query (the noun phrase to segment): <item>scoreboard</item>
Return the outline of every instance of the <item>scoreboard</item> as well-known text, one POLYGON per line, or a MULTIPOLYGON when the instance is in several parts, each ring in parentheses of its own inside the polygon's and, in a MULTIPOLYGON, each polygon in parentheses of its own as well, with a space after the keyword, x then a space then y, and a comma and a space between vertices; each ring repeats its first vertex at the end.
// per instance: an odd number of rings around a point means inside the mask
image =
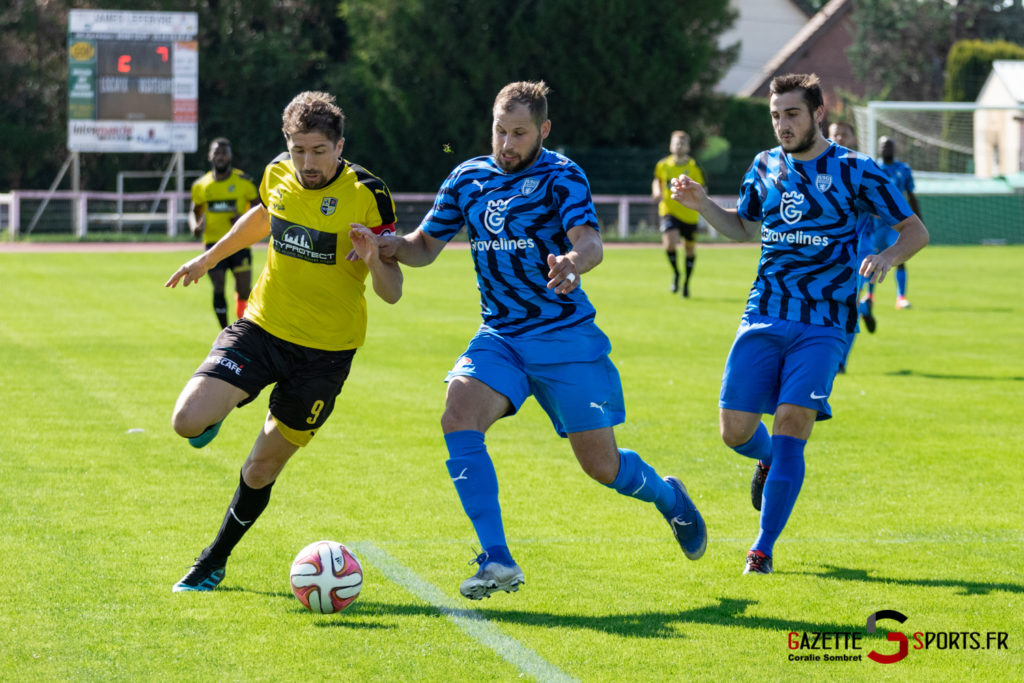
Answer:
POLYGON ((68 149, 75 151, 104 152, 192 152, 197 150, 198 88, 198 19, 196 13, 87 10, 70 10, 68 40, 69 79, 68 118, 68 149))

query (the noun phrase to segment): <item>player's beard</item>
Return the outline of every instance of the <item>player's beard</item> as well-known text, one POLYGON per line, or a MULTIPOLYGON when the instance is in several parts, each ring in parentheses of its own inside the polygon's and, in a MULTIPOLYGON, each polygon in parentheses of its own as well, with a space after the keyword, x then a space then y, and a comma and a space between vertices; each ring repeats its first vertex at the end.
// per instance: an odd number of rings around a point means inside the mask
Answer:
POLYGON ((318 174, 314 180, 307 179, 303 174, 297 174, 297 178, 304 189, 313 190, 321 189, 323 187, 327 184, 327 180, 322 174, 318 174))
POLYGON ((816 142, 817 136, 813 124, 808 130, 804 137, 796 140, 795 142, 791 142, 788 148, 779 135, 777 133, 777 139, 785 152, 789 154, 801 154, 811 149, 816 142))
POLYGON ((496 147, 492 150, 495 161, 502 170, 507 173, 516 173, 528 167, 534 163, 539 156, 541 148, 541 139, 539 135, 535 145, 525 157, 521 157, 519 161, 510 166, 506 166, 501 159, 501 149, 496 147))
POLYGON ((213 167, 214 172, 218 175, 223 175, 227 173, 230 169, 230 163, 224 163, 222 164, 214 164, 213 167))

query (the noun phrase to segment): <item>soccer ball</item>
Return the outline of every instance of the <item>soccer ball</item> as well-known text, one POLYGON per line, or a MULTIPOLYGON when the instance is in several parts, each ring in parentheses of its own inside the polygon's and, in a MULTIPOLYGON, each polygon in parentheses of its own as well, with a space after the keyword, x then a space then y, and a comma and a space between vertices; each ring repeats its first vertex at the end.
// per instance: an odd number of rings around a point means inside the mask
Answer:
POLYGON ((312 543, 301 550, 295 558, 290 568, 290 580, 292 592, 305 607, 314 612, 328 614, 342 611, 357 599, 362 587, 362 568, 354 554, 343 544, 327 540, 312 543))

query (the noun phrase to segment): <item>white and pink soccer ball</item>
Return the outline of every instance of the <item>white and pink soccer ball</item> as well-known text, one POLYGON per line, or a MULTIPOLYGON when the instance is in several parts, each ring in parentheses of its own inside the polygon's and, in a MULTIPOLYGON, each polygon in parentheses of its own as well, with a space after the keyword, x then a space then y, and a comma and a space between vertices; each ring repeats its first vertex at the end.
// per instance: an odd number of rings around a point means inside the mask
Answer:
POLYGON ((290 577, 292 592, 305 607, 314 612, 328 614, 343 611, 357 599, 362 586, 362 568, 354 554, 343 544, 326 539, 309 544, 299 552, 291 566, 290 577))

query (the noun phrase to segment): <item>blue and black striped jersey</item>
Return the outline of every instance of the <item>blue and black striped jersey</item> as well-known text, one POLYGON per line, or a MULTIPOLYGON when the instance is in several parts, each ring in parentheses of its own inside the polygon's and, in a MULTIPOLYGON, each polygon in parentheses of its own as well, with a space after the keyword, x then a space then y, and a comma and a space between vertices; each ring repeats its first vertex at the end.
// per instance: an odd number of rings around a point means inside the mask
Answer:
POLYGON ((571 328, 593 321, 596 312, 581 287, 565 295, 556 294, 546 286, 549 254, 563 254, 573 249, 567 231, 576 226, 599 228, 587 178, 579 166, 563 155, 543 149, 536 162, 518 173, 505 173, 490 156, 475 157, 457 166, 443 183, 432 207, 420 226, 424 233, 448 242, 466 225, 481 297, 483 323, 508 337, 528 338, 571 328))
MULTIPOLYGON (((904 194, 914 192, 915 187, 912 172, 909 166, 903 162, 898 161, 887 164, 883 162, 879 164, 880 168, 889 176, 897 188, 904 194)), ((887 228, 891 225, 886 223, 879 218, 875 218, 874 223, 874 229, 877 230, 887 228)))
POLYGON ((761 223, 762 252, 757 274, 749 295, 746 311, 776 318, 839 328, 851 333, 856 327, 856 292, 858 221, 863 214, 875 214, 888 225, 894 225, 911 216, 911 211, 901 191, 870 157, 831 143, 824 153, 811 161, 798 161, 778 147, 759 153, 743 179, 738 206, 740 218, 761 223))

